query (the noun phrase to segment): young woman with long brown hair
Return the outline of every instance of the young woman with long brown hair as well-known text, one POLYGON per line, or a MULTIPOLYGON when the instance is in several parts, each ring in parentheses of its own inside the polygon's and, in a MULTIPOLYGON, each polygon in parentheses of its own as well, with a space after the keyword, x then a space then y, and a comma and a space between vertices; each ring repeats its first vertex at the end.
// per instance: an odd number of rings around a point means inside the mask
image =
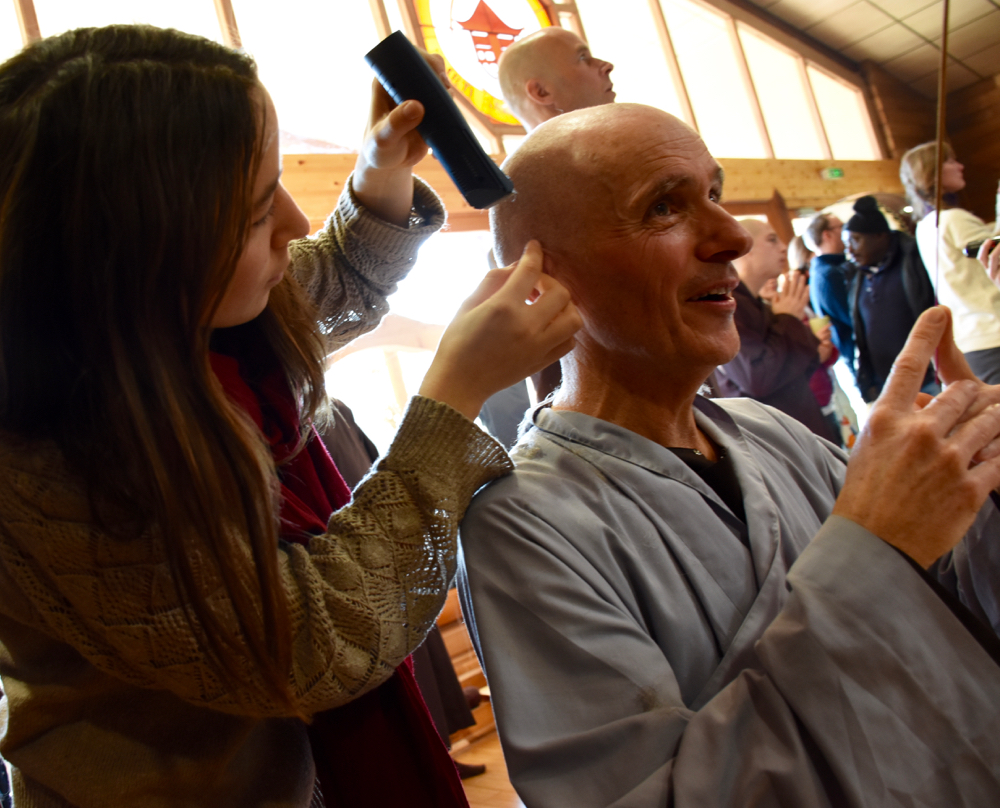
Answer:
POLYGON ((323 395, 322 359, 329 349, 376 325, 421 242, 444 220, 440 202, 409 170, 427 150, 414 130, 422 111, 414 101, 395 109, 379 91, 359 165, 322 234, 306 240, 307 221, 280 183, 277 114, 248 57, 194 36, 144 27, 77 30, 30 46, 0 67, 0 661, 7 719, 2 751, 12 765, 15 802, 22 806, 239 806, 378 805, 447 805, 464 801, 454 773, 424 741, 435 737, 403 661, 433 623, 454 570, 456 526, 475 488, 510 468, 503 450, 471 422, 485 398, 567 351, 579 320, 565 291, 541 275, 541 252, 532 247, 516 268, 490 275, 452 323, 390 449, 352 497, 311 429, 323 395))

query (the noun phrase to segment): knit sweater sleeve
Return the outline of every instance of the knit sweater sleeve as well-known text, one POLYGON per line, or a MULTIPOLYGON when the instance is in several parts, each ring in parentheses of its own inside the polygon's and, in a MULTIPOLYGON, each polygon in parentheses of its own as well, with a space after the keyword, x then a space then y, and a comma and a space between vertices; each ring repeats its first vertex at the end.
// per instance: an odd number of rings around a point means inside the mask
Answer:
MULTIPOLYGON (((411 403, 392 446, 356 491, 353 503, 332 516, 327 533, 312 539, 308 547, 283 545, 278 548, 280 576, 290 609, 294 661, 289 683, 295 712, 309 714, 341 705, 383 682, 419 643, 441 609, 455 568, 457 527, 476 488, 510 470, 510 462, 502 448, 466 418, 443 403, 417 397, 411 403)), ((129 541, 96 527, 82 483, 67 471, 56 448, 4 435, 0 447, 0 613, 73 648, 99 670, 140 687, 169 691, 190 702, 243 716, 279 716, 289 712, 271 700, 266 685, 247 652, 241 655, 244 683, 238 690, 225 686, 190 627, 170 572, 162 537, 152 530, 129 541)), ((210 605, 245 651, 230 601, 212 564, 195 558, 196 575, 210 605)), ((245 556, 232 561, 250 577, 253 564, 248 547, 245 556)))
POLYGON ((414 178, 413 213, 419 222, 408 228, 387 223, 364 208, 354 193, 352 176, 323 229, 317 235, 290 243, 291 271, 318 309, 321 328, 327 339, 329 349, 334 350, 375 327, 388 311, 387 297, 395 292, 397 284, 413 267, 419 247, 444 224, 445 216, 443 205, 433 190, 418 178, 414 178))

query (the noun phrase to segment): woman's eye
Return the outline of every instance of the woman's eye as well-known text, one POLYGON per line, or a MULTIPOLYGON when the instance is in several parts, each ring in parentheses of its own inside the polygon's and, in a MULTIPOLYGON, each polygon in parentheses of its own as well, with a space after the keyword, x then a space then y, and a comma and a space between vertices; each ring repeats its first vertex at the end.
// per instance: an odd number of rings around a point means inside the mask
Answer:
POLYGON ((252 225, 254 227, 259 227, 267 223, 270 219, 274 213, 276 205, 272 204, 267 211, 263 217, 258 220, 253 222, 252 225))

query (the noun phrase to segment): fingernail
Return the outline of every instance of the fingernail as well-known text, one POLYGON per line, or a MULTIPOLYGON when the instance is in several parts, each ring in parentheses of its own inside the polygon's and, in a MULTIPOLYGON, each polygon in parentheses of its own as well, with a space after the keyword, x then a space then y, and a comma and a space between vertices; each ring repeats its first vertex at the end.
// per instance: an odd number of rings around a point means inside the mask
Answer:
POLYGON ((418 112, 417 103, 411 100, 408 100, 401 105, 401 109, 405 117, 412 118, 416 116, 418 112))
POLYGON ((929 310, 928 319, 933 323, 940 323, 944 321, 946 315, 940 307, 936 306, 929 310))

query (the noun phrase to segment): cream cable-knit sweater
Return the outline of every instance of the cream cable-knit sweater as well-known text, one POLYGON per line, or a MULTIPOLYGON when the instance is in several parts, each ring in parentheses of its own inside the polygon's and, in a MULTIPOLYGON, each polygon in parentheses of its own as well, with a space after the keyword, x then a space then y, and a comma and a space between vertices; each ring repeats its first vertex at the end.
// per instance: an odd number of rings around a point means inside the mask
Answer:
MULTIPOLYGON (((16 808, 307 807, 313 792, 313 766, 305 725, 271 703, 260 680, 240 692, 225 689, 189 632, 168 569, 161 537, 154 532, 122 542, 100 531, 92 522, 84 485, 69 472, 55 446, 0 434, 0 669, 7 700, 0 718, 7 720, 1 750, 13 767, 16 808)), ((421 640, 440 610, 455 567, 457 526, 475 489, 511 469, 503 449, 462 415, 442 403, 415 397, 390 449, 355 493, 354 503, 331 517, 328 534, 312 539, 308 547, 280 546, 280 571, 290 605, 294 639, 292 685, 299 711, 310 713, 335 707, 380 684, 421 640)), ((293 269, 318 302, 332 343, 341 343, 374 326, 387 309, 385 299, 412 264, 418 245, 442 223, 442 209, 432 191, 417 181, 415 206, 431 223, 408 231, 383 222, 361 209, 348 188, 321 236, 294 245, 293 269)), ((231 609, 211 568, 202 569, 219 614, 231 617, 231 609)))

